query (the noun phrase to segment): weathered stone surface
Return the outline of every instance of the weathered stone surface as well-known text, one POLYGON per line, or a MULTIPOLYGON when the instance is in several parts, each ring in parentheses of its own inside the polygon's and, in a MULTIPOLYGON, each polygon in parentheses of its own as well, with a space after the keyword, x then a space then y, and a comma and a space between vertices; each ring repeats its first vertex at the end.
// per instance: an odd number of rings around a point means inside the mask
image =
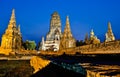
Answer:
POLYGON ((51 61, 47 60, 41 58, 37 56, 33 56, 30 61, 30 65, 34 68, 34 72, 32 73, 36 73, 37 72, 48 65, 50 62, 51 61))
POLYGON ((50 29, 47 35, 46 40, 48 41, 52 41, 56 39, 56 40, 60 40, 61 34, 61 22, 59 14, 56 12, 55 11, 52 15, 50 22, 50 29))
POLYGON ((70 28, 69 17, 67 16, 66 20, 66 24, 63 35, 61 39, 60 48, 63 49, 61 48, 65 49, 63 48, 69 48, 76 47, 76 41, 74 37, 72 35, 70 28))
POLYGON ((106 38, 105 42, 114 41, 115 39, 114 35, 112 31, 111 24, 112 23, 108 22, 108 30, 106 34, 105 33, 106 38))
POLYGON ((8 55, 13 54, 11 55, 15 55, 15 51, 14 53, 12 49, 4 49, 0 47, 0 54, 8 55))
POLYGON ((94 35, 94 31, 92 30, 91 29, 90 38, 90 44, 96 44, 100 43, 100 41, 97 37, 97 36, 94 35))
POLYGON ((8 27, 5 32, 2 36, 2 38, 1 45, 2 49, 6 49, 15 50, 13 49, 17 50, 15 49, 19 50, 21 49, 21 47, 22 43, 21 45, 22 41, 22 38, 20 30, 20 26, 19 25, 17 29, 16 25, 15 14, 15 12, 13 8, 11 18, 9 22, 8 27))
POLYGON ((50 29, 46 37, 46 41, 45 42, 44 37, 42 37, 42 41, 39 49, 42 50, 47 50, 58 51, 59 49, 60 40, 62 35, 61 30, 61 22, 59 14, 56 12, 55 11, 52 15, 50 22, 50 29))
POLYGON ((109 41, 111 42, 106 42, 97 44, 83 45, 85 46, 76 47, 74 50, 79 52, 88 54, 91 53, 89 54, 94 54, 98 53, 102 54, 106 53, 105 54, 109 53, 113 54, 116 53, 120 53, 119 49, 120 51, 120 41, 109 41))

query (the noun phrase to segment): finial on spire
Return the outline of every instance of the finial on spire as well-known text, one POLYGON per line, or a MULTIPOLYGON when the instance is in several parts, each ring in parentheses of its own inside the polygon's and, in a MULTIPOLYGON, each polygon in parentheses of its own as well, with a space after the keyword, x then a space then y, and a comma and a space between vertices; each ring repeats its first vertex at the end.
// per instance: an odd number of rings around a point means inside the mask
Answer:
POLYGON ((64 34, 63 35, 70 37, 72 37, 71 29, 70 28, 69 17, 67 15, 66 20, 66 25, 64 30, 64 34))
POLYGON ((68 14, 66 20, 69 21, 69 17, 68 14))
POLYGON ((11 20, 10 18, 10 23, 14 23, 15 22, 16 24, 15 15, 15 9, 13 9, 12 11, 11 20))
POLYGON ((15 9, 12 9, 12 15, 15 11, 15 9))
POLYGON ((42 42, 44 42, 44 37, 42 37, 42 42))
POLYGON ((70 25, 69 20, 69 16, 67 16, 66 19, 66 27, 69 27, 70 25))
POLYGON ((94 32, 92 28, 91 31, 91 36, 94 36, 94 32))
POLYGON ((91 29, 91 32, 93 32, 93 29, 91 29))
POLYGON ((15 18, 15 9, 12 9, 12 13, 11 18, 15 18))
POLYGON ((111 29, 111 24, 109 20, 108 25, 108 29, 111 29))
POLYGON ((16 23, 15 16, 15 9, 12 9, 12 13, 11 16, 8 27, 13 28, 11 27, 16 27, 16 23))

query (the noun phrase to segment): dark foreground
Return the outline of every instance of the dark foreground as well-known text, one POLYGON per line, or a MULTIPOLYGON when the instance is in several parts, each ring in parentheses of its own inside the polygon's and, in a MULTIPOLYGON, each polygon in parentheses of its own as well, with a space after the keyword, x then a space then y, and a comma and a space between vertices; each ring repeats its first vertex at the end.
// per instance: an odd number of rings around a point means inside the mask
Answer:
POLYGON ((55 57, 51 56, 47 56, 47 58, 51 60, 57 62, 61 62, 59 63, 63 62, 71 64, 78 63, 86 63, 99 64, 114 65, 120 65, 120 54, 106 54, 92 55, 83 55, 83 54, 69 55, 64 54, 61 56, 56 56, 58 57, 54 56, 55 57))
POLYGON ((0 77, 69 77, 67 76, 72 77, 86 77, 86 76, 71 70, 68 70, 64 68, 53 63, 51 63, 47 66, 38 72, 34 74, 33 73, 33 68, 30 66, 29 61, 0 61, 0 77))
POLYGON ((52 63, 49 64, 49 65, 41 70, 35 74, 30 77, 86 77, 86 76, 79 73, 75 72, 71 70, 64 69, 64 68, 59 66, 52 63))
MULTIPOLYGON (((38 72, 34 74, 33 73, 33 68, 30 66, 29 61, 30 60, 11 61, 7 61, 7 60, 5 61, 0 61, 0 77, 86 77, 86 75, 81 74, 72 70, 69 70, 57 65, 53 63, 51 63, 43 69, 38 72)), ((92 55, 93 56, 89 55, 80 55, 78 54, 74 56, 67 55, 63 54, 62 56, 44 56, 44 58, 50 59, 50 60, 59 64, 62 63, 70 64, 71 66, 71 64, 84 63, 100 64, 113 65, 120 65, 120 55, 96 55, 98 56, 92 55)))
POLYGON ((5 61, 0 61, 0 77, 30 77, 30 75, 32 75, 33 70, 29 63, 29 61, 20 61, 22 60, 18 61, 9 61, 5 60, 7 61, 3 60, 5 61))

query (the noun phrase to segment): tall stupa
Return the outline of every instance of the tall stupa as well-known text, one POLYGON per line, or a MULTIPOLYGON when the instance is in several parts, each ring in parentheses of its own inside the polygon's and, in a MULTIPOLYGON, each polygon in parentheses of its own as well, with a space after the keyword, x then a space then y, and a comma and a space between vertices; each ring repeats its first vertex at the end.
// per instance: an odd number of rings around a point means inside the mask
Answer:
POLYGON ((108 22, 108 30, 105 36, 106 36, 106 38, 105 42, 114 41, 115 39, 114 35, 112 31, 111 24, 112 23, 108 22))
POLYGON ((60 48, 62 49, 63 48, 67 48, 76 47, 76 41, 72 34, 70 27, 69 18, 67 15, 66 20, 66 24, 63 35, 61 39, 60 48))
POLYGON ((16 50, 20 50, 22 46, 22 38, 20 30, 20 24, 17 28, 16 23, 15 15, 15 11, 13 8, 12 13, 12 14, 7 28, 5 32, 2 36, 1 44, 1 48, 6 49, 16 50))

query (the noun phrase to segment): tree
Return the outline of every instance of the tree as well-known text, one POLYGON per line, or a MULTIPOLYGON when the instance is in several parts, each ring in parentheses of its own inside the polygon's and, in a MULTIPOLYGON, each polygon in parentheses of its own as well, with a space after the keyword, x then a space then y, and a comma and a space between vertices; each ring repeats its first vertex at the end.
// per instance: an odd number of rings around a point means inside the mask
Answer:
POLYGON ((76 42, 76 46, 81 46, 86 44, 82 41, 84 40, 79 40, 81 41, 77 40, 76 42))
POLYGON ((27 39, 27 41, 23 43, 24 49, 29 50, 35 50, 36 46, 36 45, 35 41, 28 41, 27 39))

